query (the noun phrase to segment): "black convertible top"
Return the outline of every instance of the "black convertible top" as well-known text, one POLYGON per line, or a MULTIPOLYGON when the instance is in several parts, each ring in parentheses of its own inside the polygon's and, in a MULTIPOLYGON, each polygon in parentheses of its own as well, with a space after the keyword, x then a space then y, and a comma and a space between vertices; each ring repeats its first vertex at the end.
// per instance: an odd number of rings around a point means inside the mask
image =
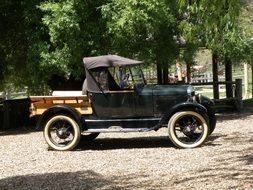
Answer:
POLYGON ((141 61, 135 60, 123 57, 116 55, 104 55, 102 56, 90 57, 86 57, 83 59, 85 67, 89 70, 92 69, 102 67, 111 67, 122 66, 131 65, 140 64, 143 62, 141 61))
MULTIPOLYGON (((95 77, 93 72, 104 70, 108 70, 106 69, 110 67, 115 67, 119 66, 119 67, 131 65, 135 65, 143 63, 142 61, 135 60, 123 57, 116 55, 102 55, 104 56, 87 57, 83 58, 84 65, 86 69, 86 80, 83 85, 83 94, 86 94, 86 91, 93 92, 104 92, 107 90, 102 90, 101 85, 98 81, 96 81, 95 77)), ((108 80, 111 79, 111 78, 108 72, 107 74, 108 76, 108 80)), ((112 83, 112 82, 113 81, 109 82, 112 83)))

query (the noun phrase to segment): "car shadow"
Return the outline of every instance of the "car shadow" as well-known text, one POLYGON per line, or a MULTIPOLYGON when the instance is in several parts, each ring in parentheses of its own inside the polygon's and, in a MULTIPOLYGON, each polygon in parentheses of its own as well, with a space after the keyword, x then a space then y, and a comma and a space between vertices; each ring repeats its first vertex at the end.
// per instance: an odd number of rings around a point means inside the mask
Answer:
MULTIPOLYGON (((143 137, 123 138, 99 138, 92 141, 81 141, 75 150, 77 151, 92 150, 97 150, 128 149, 132 149, 139 148, 137 149, 156 148, 173 148, 178 149, 170 140, 168 136, 159 136, 157 137, 143 137)), ((219 146, 220 144, 215 143, 215 140, 221 137, 224 137, 221 135, 215 135, 208 137, 207 141, 202 145, 205 146, 219 146)))
POLYGON ((85 150, 100 150, 121 149, 132 149, 139 148, 137 149, 148 148, 166 148, 175 147, 171 141, 169 140, 168 136, 161 136, 157 137, 143 137, 123 138, 99 138, 92 141, 87 141, 81 140, 76 150, 80 151, 85 150))

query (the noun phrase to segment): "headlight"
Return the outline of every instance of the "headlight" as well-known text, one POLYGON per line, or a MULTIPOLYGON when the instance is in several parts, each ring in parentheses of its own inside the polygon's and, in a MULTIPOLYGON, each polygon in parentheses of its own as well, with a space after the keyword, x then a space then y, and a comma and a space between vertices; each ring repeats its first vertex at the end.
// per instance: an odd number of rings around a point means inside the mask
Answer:
POLYGON ((196 101, 195 98, 196 100, 195 96, 195 92, 192 86, 188 86, 187 89, 187 94, 189 103, 190 102, 196 102, 196 101))
POLYGON ((195 93, 192 86, 188 86, 187 90, 187 94, 191 96, 194 96, 195 94, 195 93))

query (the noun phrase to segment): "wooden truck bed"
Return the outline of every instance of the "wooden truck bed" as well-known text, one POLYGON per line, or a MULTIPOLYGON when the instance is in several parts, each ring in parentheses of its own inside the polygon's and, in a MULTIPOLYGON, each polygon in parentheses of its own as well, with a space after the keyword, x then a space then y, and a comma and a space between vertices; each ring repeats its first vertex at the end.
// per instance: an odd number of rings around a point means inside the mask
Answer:
POLYGON ((70 96, 68 95, 56 95, 54 96, 30 96, 31 102, 31 106, 30 111, 31 109, 31 116, 40 115, 44 113, 49 107, 56 105, 61 105, 63 104, 71 106, 71 107, 76 109, 79 113, 83 115, 87 115, 92 114, 92 110, 91 105, 89 101, 89 98, 85 95, 70 96))

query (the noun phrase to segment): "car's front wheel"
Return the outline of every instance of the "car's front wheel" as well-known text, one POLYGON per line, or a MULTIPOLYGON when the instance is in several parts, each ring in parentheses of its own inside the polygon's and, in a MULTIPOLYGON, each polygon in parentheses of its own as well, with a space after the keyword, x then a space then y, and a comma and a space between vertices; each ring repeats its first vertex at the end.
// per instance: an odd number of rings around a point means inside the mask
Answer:
POLYGON ((59 150, 64 151, 71 150, 76 147, 80 140, 81 136, 80 128, 79 127, 76 121, 72 118, 68 116, 64 115, 57 115, 55 116, 54 116, 50 119, 47 122, 44 129, 44 137, 48 145, 52 148, 56 150, 59 150))
POLYGON ((203 144, 207 138, 208 136, 209 126, 207 121, 204 116, 196 112, 192 111, 179 111, 181 112, 176 112, 170 119, 168 123, 168 131, 170 140, 172 141, 174 145, 180 148, 194 148, 199 146, 203 144))

